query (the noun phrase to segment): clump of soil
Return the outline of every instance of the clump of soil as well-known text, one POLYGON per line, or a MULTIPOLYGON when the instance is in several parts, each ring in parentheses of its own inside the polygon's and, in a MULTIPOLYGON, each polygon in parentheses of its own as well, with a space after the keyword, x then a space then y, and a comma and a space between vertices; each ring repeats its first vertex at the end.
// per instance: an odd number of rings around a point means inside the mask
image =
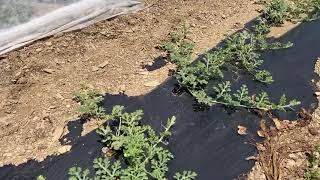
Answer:
POLYGON ((75 111, 76 103, 72 100, 74 91, 80 88, 80 84, 84 81, 103 92, 115 93, 124 92, 131 96, 140 95, 148 92, 167 79, 168 71, 175 67, 169 63, 160 69, 148 72, 143 66, 152 64, 154 60, 163 54, 156 47, 164 41, 169 33, 185 18, 190 24, 191 37, 197 44, 195 56, 199 53, 211 48, 224 38, 226 32, 233 32, 243 28, 244 24, 257 16, 257 7, 252 0, 184 0, 146 0, 146 9, 136 14, 126 15, 102 22, 79 31, 56 35, 0 57, 0 166, 8 164, 19 164, 31 159, 42 160, 49 155, 63 153, 67 151, 70 147, 61 147, 59 140, 67 131, 65 127, 68 121, 76 119, 78 115, 75 111))
MULTIPOLYGON (((295 121, 277 120, 274 119, 274 127, 267 127, 262 120, 261 131, 257 132, 262 136, 266 139, 261 143, 257 143, 258 155, 256 165, 248 175, 248 180, 289 180, 293 179, 295 180, 304 179, 304 173, 308 166, 308 153, 311 153, 316 145, 320 144, 320 107, 318 107, 312 115, 304 110, 302 110, 299 114, 300 119, 295 121)), ((315 73, 320 74, 320 59, 316 62, 315 73)), ((320 93, 315 93, 320 101, 320 93)), ((317 83, 317 88, 320 89, 320 82, 317 83)))

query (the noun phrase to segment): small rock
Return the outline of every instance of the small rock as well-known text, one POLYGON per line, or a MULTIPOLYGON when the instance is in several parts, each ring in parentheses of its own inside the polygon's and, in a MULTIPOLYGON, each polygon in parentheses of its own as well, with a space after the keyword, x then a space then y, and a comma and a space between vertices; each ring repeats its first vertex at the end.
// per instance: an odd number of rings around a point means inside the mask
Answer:
POLYGON ((226 15, 223 14, 221 17, 224 19, 226 19, 226 15))
POLYGON ((37 47, 36 52, 41 52, 42 50, 42 48, 38 48, 37 47))
POLYGON ((92 66, 92 71, 94 72, 99 71, 100 68, 94 66, 93 68, 92 66))
POLYGON ((155 87, 161 84, 159 82, 155 80, 156 81, 151 81, 144 84, 145 86, 150 87, 155 87))
POLYGON ((130 29, 125 32, 129 33, 133 33, 135 31, 132 29, 130 29))
POLYGON ((4 116, 6 117, 0 117, 0 124, 3 124, 7 126, 8 124, 9 126, 9 121, 8 121, 10 117, 8 116, 4 116))
POLYGON ((62 100, 64 100, 64 98, 59 92, 58 94, 57 92, 56 97, 62 100))
POLYGON ((49 106, 49 109, 56 109, 58 107, 54 106, 49 106))
POLYGON ((21 71, 20 71, 16 73, 15 76, 16 77, 20 76, 22 73, 21 71))
POLYGON ((16 82, 18 83, 16 84, 27 84, 28 83, 28 79, 24 77, 19 78, 16 82))
POLYGON ((67 152, 71 150, 72 146, 70 145, 66 145, 61 147, 58 149, 58 151, 61 155, 62 154, 67 152))
POLYGON ((49 42, 45 42, 45 45, 50 46, 52 45, 52 42, 48 41, 49 42))
POLYGON ((68 104, 67 106, 66 104, 66 108, 70 108, 72 106, 68 104))
POLYGON ((100 68, 103 68, 109 64, 109 62, 107 61, 105 61, 97 66, 100 68))
POLYGON ((316 96, 320 96, 320 92, 316 92, 314 93, 316 96))
POLYGON ((153 64, 153 62, 149 62, 145 64, 148 66, 152 66, 153 64))
POLYGON ((200 27, 203 29, 206 29, 208 27, 204 25, 200 27))
POLYGON ((50 74, 54 73, 54 70, 52 69, 46 68, 42 70, 45 71, 43 72, 50 74))
POLYGON ((147 71, 143 71, 145 72, 139 72, 140 75, 148 75, 150 73, 147 71))
POLYGON ((309 127, 308 130, 310 134, 316 136, 320 134, 320 132, 319 128, 313 127, 309 127))
POLYGON ((296 166, 296 161, 292 160, 293 159, 288 159, 285 164, 287 165, 285 166, 289 168, 290 166, 291 168, 296 166))
POLYGON ((9 157, 13 156, 12 155, 11 153, 5 153, 4 156, 9 157))

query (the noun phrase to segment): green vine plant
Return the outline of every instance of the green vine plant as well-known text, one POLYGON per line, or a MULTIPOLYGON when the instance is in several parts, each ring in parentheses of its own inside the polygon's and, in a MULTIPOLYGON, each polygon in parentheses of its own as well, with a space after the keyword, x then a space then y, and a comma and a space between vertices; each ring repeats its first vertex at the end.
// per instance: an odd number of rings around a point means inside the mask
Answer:
POLYGON ((81 84, 81 89, 78 91, 74 93, 74 100, 78 102, 80 105, 77 111, 83 114, 83 116, 91 117, 96 118, 104 119, 108 119, 104 108, 99 106, 99 104, 103 99, 102 95, 96 90, 92 88, 90 88, 86 85, 85 84, 81 84))
POLYGON ((309 164, 307 169, 306 170, 304 174, 304 178, 307 180, 316 180, 320 179, 320 145, 317 145, 312 153, 310 154, 308 164, 309 164))
MULTIPOLYGON (((152 127, 148 125, 141 125, 141 121, 143 114, 143 110, 138 110, 131 113, 124 112, 124 106, 114 106, 111 115, 104 115, 110 119, 115 126, 107 125, 101 126, 96 132, 103 137, 102 141, 108 150, 110 156, 116 155, 121 156, 120 160, 109 160, 110 157, 98 158, 94 160, 93 165, 95 172, 94 180, 100 180, 104 179, 113 180, 145 180, 152 179, 163 180, 167 179, 166 175, 168 171, 168 164, 174 157, 170 151, 165 148, 169 144, 166 140, 172 135, 171 130, 176 121, 175 117, 169 118, 162 132, 158 135, 152 127)), ((74 167, 69 170, 70 180, 89 180, 93 179, 89 177, 90 173, 88 169, 83 170, 81 167, 74 167)), ((189 171, 182 171, 184 172, 174 174, 173 180, 194 180, 197 175, 195 172, 189 171)))
POLYGON ((273 25, 277 25, 277 26, 282 24, 286 21, 290 21, 294 22, 301 21, 309 21, 316 20, 320 18, 320 0, 286 0, 288 1, 282 0, 271 0, 267 1, 260 1, 261 4, 265 5, 265 8, 263 14, 264 18, 268 20, 269 23, 273 25))
POLYGON ((284 94, 277 103, 270 102, 267 92, 262 92, 257 95, 249 95, 248 88, 244 85, 234 93, 231 92, 231 82, 224 82, 224 72, 232 67, 245 72, 253 76, 256 81, 270 85, 273 81, 272 74, 268 71, 260 68, 263 62, 260 53, 265 50, 289 48, 293 45, 291 42, 284 43, 276 42, 268 43, 267 36, 271 26, 265 18, 258 18, 253 30, 246 30, 227 37, 225 42, 225 46, 218 49, 212 52, 207 52, 202 60, 192 63, 192 55, 194 44, 188 37, 186 25, 174 32, 170 34, 170 40, 163 44, 162 48, 167 52, 167 59, 176 64, 177 68, 175 76, 180 86, 185 89, 201 104, 211 106, 217 104, 221 104, 230 107, 242 107, 251 109, 270 110, 281 110, 292 109, 292 107, 301 104, 296 100, 292 100, 288 102, 284 94), (215 82, 215 87, 208 87, 210 82, 215 82))

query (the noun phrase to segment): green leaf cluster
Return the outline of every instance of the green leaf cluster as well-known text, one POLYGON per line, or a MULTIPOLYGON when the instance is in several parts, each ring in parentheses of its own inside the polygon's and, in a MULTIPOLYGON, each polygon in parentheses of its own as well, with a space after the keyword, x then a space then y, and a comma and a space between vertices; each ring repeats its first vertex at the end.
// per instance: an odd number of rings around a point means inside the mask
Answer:
POLYGON ((80 102, 80 107, 76 110, 86 116, 97 118, 102 118, 100 119, 107 118, 106 113, 102 106, 101 108, 99 105, 99 104, 103 99, 101 94, 99 94, 97 90, 90 88, 85 85, 82 85, 81 89, 78 91, 74 93, 74 98, 79 104, 80 102))
POLYGON ((290 6, 289 15, 289 20, 299 21, 303 20, 307 21, 311 21, 316 20, 320 18, 320 0, 292 0, 293 4, 290 6))
MULTIPOLYGON (((181 52, 186 52, 183 47, 192 47, 193 42, 189 40, 184 40, 180 39, 188 37, 182 33, 170 33, 173 34, 182 34, 184 35, 179 36, 179 41, 173 41, 176 36, 170 38, 170 42, 165 43, 163 48, 167 53, 167 58, 178 65, 175 76, 181 87, 187 89, 189 93, 194 96, 198 103, 211 106, 217 104, 221 104, 232 107, 241 107, 265 110, 270 110, 274 109, 281 110, 285 110, 285 108, 290 108, 300 103, 294 100, 284 104, 274 103, 270 102, 268 96, 265 92, 260 93, 257 95, 252 95, 256 98, 249 97, 245 84, 241 89, 241 91, 246 92, 246 97, 242 97, 247 100, 239 99, 231 93, 231 86, 230 82, 220 83, 224 78, 224 72, 235 68, 237 71, 241 70, 245 73, 251 74, 255 80, 267 84, 271 84, 273 80, 271 73, 266 70, 259 69, 263 62, 260 53, 265 50, 288 48, 292 46, 292 43, 283 43, 277 42, 269 43, 267 40, 267 34, 270 30, 270 25, 266 19, 259 18, 253 30, 246 30, 227 37, 225 42, 225 46, 218 49, 212 52, 207 52, 199 62, 192 63, 191 59, 192 49, 188 49, 187 53, 178 53, 181 52), (212 88, 208 88, 211 81, 218 85, 212 88)), ((186 29, 181 32, 187 33, 186 29)), ((185 29, 185 24, 182 29, 185 29)))
POLYGON ((304 177, 307 180, 316 180, 320 179, 320 145, 317 145, 312 153, 310 154, 309 159, 309 165, 305 172, 304 177))
MULTIPOLYGON (((112 162, 107 158, 99 158, 94 160, 93 165, 95 172, 94 180, 101 180, 108 179, 113 180, 146 180, 150 179, 165 180, 168 169, 168 162, 174 158, 172 153, 164 147, 168 144, 166 139, 171 136, 171 130, 176 121, 175 117, 169 118, 166 125, 165 124, 164 129, 159 135, 150 125, 141 125, 141 122, 143 111, 139 110, 129 113, 125 112, 123 106, 115 106, 108 117, 112 120, 112 124, 118 124, 114 126, 108 125, 100 127, 97 131, 102 137, 102 141, 109 150, 117 153, 122 157, 123 161, 119 160, 112 162)), ((74 167, 69 170, 70 180, 89 180, 89 170, 83 170, 78 167, 74 167)), ((185 171, 184 172, 176 174, 173 179, 180 180, 192 180, 196 178, 197 174, 195 172, 185 171)))
POLYGON ((182 27, 176 31, 171 32, 170 35, 170 41, 167 42, 163 44, 161 48, 166 49, 170 55, 171 59, 170 60, 174 63, 180 68, 184 67, 189 65, 192 61, 191 55, 194 47, 194 43, 190 40, 187 37, 188 31, 188 27, 185 22, 182 27))
POLYGON ((320 18, 320 0, 286 0, 288 1, 282 0, 271 0, 265 3, 264 18, 267 19, 270 24, 275 25, 280 25, 284 23, 284 21, 294 21, 292 22, 301 21, 309 21, 316 20, 320 18))
POLYGON ((266 8, 264 14, 265 17, 268 22, 273 25, 279 25, 283 24, 286 19, 287 19, 288 13, 289 8, 287 3, 283 0, 271 0, 266 6, 266 8))
POLYGON ((266 92, 262 92, 256 95, 249 95, 248 89, 246 85, 242 85, 242 87, 234 93, 232 95, 231 88, 231 83, 228 81, 225 82, 213 87, 214 93, 215 94, 209 95, 202 90, 198 91, 193 91, 192 94, 196 98, 198 102, 204 105, 211 106, 217 104, 222 104, 229 107, 240 107, 254 109, 258 109, 267 111, 272 109, 275 110, 279 110, 284 111, 288 108, 292 108, 292 107, 300 104, 300 102, 293 100, 287 102, 287 99, 285 95, 281 96, 278 103, 274 103, 269 100, 269 96, 266 92))

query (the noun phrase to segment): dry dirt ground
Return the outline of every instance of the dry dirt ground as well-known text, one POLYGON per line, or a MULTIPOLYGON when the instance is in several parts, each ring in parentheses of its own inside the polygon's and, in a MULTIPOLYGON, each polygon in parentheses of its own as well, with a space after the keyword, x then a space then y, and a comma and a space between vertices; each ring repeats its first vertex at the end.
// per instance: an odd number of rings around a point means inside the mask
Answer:
POLYGON ((74 91, 79 90, 81 82, 85 82, 103 92, 115 93, 124 92, 131 96, 140 95, 148 92, 166 79, 169 70, 174 66, 169 64, 160 69, 148 73, 142 66, 151 63, 163 53, 155 48, 165 40, 169 32, 176 28, 182 20, 187 20, 190 25, 191 37, 197 44, 195 56, 199 53, 203 52, 212 47, 223 39, 225 33, 232 32, 242 28, 244 24, 257 16, 258 6, 251 0, 146 0, 146 8, 138 13, 123 16, 102 22, 79 31, 57 35, 34 43, 30 45, 0 57, 0 166, 8 164, 21 164, 30 159, 42 160, 49 155, 63 153, 69 148, 61 146, 58 140, 66 131, 65 126, 68 121, 76 119, 78 115, 75 111, 77 104, 72 100, 74 91))
MULTIPOLYGON (((318 107, 313 114, 303 112, 299 114, 300 118, 299 120, 290 122, 285 120, 278 121, 276 118, 274 122, 274 127, 267 127, 261 124, 261 131, 258 133, 265 136, 265 140, 261 143, 256 144, 259 153, 256 159, 257 161, 255 166, 248 175, 248 180, 303 180, 304 174, 308 166, 308 153, 310 154, 313 150, 315 146, 320 144, 320 107, 318 107)), ((320 57, 315 66, 315 72, 320 76, 320 57)), ((320 92, 316 92, 315 94, 320 102, 320 92)), ((320 90, 320 82, 317 82, 317 89, 320 90)))

